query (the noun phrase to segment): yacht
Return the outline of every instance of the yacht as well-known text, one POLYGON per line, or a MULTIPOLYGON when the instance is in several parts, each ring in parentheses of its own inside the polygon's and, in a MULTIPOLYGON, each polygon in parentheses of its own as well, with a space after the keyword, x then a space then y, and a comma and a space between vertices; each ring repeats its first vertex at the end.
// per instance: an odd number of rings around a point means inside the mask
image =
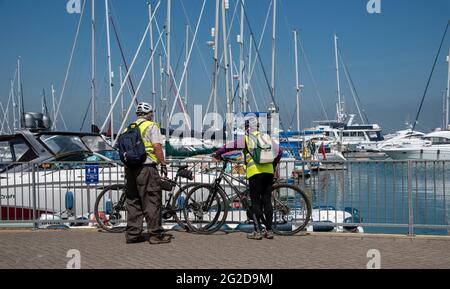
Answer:
POLYGON ((450 160, 450 131, 438 131, 425 135, 422 139, 415 143, 409 143, 398 144, 394 147, 388 147, 380 150, 385 153, 393 159, 398 160, 419 160, 442 161, 446 161, 450 160))
POLYGON ((317 129, 321 130, 325 136, 331 141, 336 142, 340 147, 342 152, 357 152, 371 147, 385 140, 384 139, 381 127, 377 124, 367 124, 361 125, 353 123, 354 116, 352 115, 347 123, 335 121, 326 121, 318 122, 317 129))
POLYGON ((412 146, 425 145, 431 142, 424 139, 425 133, 414 131, 411 129, 406 130, 398 131, 392 134, 385 136, 385 141, 380 142, 373 148, 369 148, 368 151, 380 152, 383 149, 393 148, 405 146, 412 146))

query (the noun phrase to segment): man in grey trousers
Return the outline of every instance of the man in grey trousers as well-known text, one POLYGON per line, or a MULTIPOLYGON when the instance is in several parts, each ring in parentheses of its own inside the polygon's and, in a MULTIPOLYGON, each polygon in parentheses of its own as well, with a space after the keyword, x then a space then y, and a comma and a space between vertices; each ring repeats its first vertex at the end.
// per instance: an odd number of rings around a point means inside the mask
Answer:
POLYGON ((150 244, 157 244, 168 243, 172 240, 172 235, 166 234, 161 225, 161 215, 162 199, 161 180, 157 165, 161 165, 161 173, 167 177, 167 168, 162 148, 162 139, 159 124, 153 122, 153 109, 151 105, 147 103, 139 103, 136 113, 138 118, 134 123, 138 126, 147 154, 147 158, 145 162, 142 166, 130 168, 126 168, 127 201, 127 206, 128 216, 126 232, 126 240, 128 244, 144 242, 146 239, 143 234, 143 221, 145 217, 148 229, 150 244))

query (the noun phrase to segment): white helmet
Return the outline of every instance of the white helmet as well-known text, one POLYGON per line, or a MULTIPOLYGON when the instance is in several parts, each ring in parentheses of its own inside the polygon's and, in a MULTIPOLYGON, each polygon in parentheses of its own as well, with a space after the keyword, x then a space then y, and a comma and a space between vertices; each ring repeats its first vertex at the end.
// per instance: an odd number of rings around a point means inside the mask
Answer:
POLYGON ((244 118, 245 122, 245 126, 250 128, 255 129, 258 127, 258 119, 256 115, 254 114, 249 114, 244 118))
POLYGON ((138 104, 136 111, 137 114, 147 114, 154 111, 151 105, 147 103, 143 102, 142 102, 138 104))

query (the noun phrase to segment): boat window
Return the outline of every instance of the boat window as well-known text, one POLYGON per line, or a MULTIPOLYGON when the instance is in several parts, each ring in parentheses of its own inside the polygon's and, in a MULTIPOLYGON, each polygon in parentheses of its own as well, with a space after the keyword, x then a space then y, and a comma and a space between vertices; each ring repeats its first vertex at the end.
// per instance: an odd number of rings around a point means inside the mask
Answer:
POLYGON ((369 137, 370 141, 383 141, 384 139, 384 137, 383 137, 381 132, 377 131, 379 132, 369 132, 369 137))
POLYGON ((100 163, 99 166, 100 168, 111 167, 111 164, 107 163, 104 163, 106 160, 100 156, 95 154, 85 152, 83 153, 75 153, 59 157, 57 157, 50 161, 41 164, 40 167, 46 169, 84 169, 86 163, 100 163))
POLYGON ((81 137, 82 140, 91 151, 96 152, 108 150, 113 150, 113 149, 102 137, 98 136, 85 136, 81 137))
POLYGON ((57 135, 44 135, 39 138, 50 149, 53 154, 58 155, 60 154, 80 151, 88 151, 89 149, 82 141, 79 136, 57 135))
POLYGON ((37 156, 27 143, 26 144, 25 140, 19 137, 14 137, 16 138, 6 141, 0 142, 0 162, 27 162, 32 160, 36 158, 37 156))
POLYGON ((87 146, 91 151, 98 153, 113 161, 120 161, 120 156, 117 150, 113 149, 102 137, 98 136, 84 136, 83 135, 82 140, 87 146))
POLYGON ((0 142, 0 162, 4 163, 5 162, 13 162, 13 158, 10 144, 7 140, 6 142, 0 142))
POLYGON ((450 139, 445 138, 441 137, 433 137, 429 139, 431 140, 433 145, 437 145, 450 144, 450 139))
POLYGON ((22 157, 29 151, 29 148, 27 144, 23 142, 19 142, 21 143, 14 143, 13 146, 14 151, 15 155, 17 161, 21 161, 22 157))

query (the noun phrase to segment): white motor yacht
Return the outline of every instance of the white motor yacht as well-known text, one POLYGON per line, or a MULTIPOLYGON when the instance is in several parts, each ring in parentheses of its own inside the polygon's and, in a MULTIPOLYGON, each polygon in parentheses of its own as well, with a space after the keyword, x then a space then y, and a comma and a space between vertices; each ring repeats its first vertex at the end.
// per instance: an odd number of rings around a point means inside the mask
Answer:
POLYGON ((426 135, 421 139, 413 143, 405 143, 401 144, 399 143, 394 147, 388 147, 380 150, 385 153, 390 157, 396 160, 415 160, 446 161, 450 160, 450 131, 437 131, 426 135))

